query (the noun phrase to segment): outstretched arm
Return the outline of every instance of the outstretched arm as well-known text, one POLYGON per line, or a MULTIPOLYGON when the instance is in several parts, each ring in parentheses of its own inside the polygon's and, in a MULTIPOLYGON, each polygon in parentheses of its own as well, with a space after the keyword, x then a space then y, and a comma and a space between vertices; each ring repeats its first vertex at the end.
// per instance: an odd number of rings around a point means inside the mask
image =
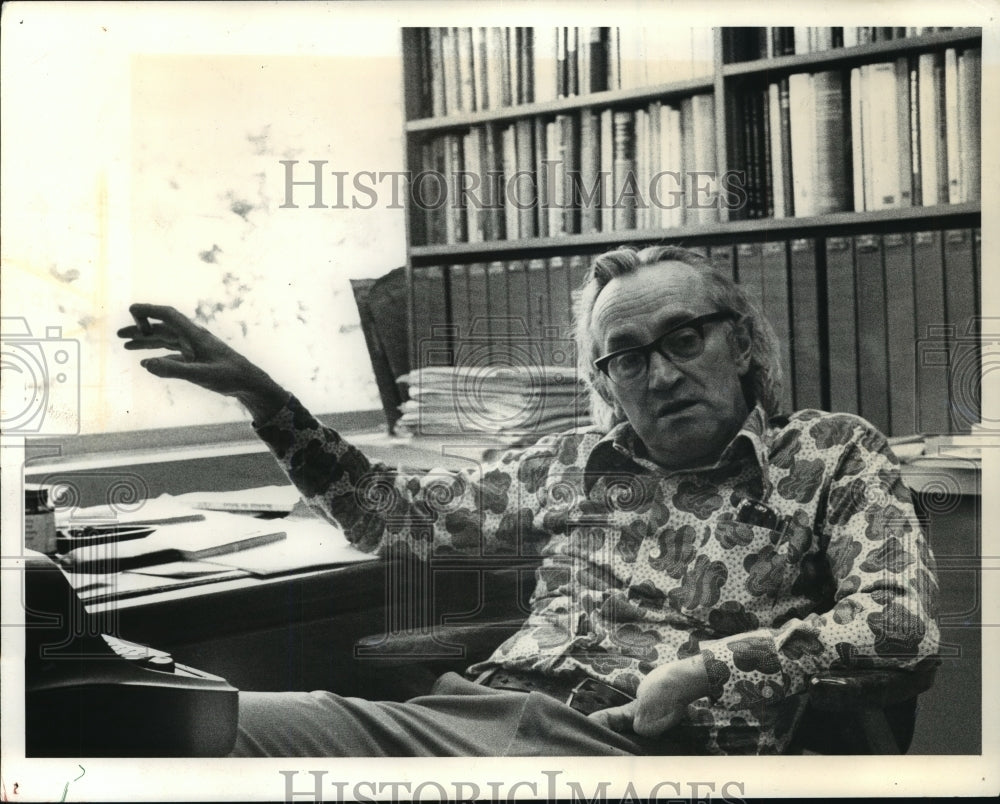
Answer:
POLYGON ((265 372, 226 344, 206 329, 193 322, 173 307, 139 303, 129 307, 136 324, 118 330, 118 336, 126 340, 125 349, 132 350, 167 349, 174 351, 167 355, 142 359, 140 365, 157 377, 184 379, 208 390, 237 399, 258 422, 268 420, 286 403, 290 395, 265 372))

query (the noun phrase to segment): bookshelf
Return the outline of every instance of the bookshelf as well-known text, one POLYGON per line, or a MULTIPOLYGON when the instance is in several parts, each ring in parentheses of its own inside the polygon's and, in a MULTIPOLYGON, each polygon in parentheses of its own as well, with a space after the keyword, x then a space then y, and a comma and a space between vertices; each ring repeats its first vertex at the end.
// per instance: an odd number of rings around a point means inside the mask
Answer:
MULTIPOLYGON (((803 52, 786 42, 805 43, 805 29, 691 28, 691 70, 649 66, 644 86, 635 53, 654 54, 667 43, 641 38, 676 35, 608 29, 409 29, 402 31, 405 160, 411 177, 426 171, 450 178, 463 169, 477 175, 530 176, 528 197, 517 212, 509 204, 451 204, 431 213, 409 193, 406 215, 411 367, 421 365, 421 344, 445 331, 453 355, 460 355, 470 331, 469 310, 524 318, 530 337, 570 333, 567 305, 542 305, 529 277, 545 273, 548 291, 560 298, 583 277, 589 258, 619 244, 677 243, 700 251, 754 290, 776 328, 789 341, 784 365, 788 407, 822 407, 860 413, 889 434, 967 431, 978 415, 978 384, 970 392, 981 257, 978 170, 981 30, 977 29, 809 29, 810 51, 803 52), (583 177, 606 174, 610 185, 632 170, 641 180, 673 168, 672 155, 690 168, 744 172, 747 201, 701 212, 688 206, 681 212, 637 207, 619 215, 607 185, 588 203, 585 190, 557 174, 554 198, 541 162, 546 160, 583 177), (792 111, 791 136, 779 139, 778 88, 783 82, 811 92, 811 114, 792 111), (938 167, 942 203, 923 204, 918 191, 920 165, 938 167), (791 156, 803 176, 811 159, 816 208, 789 176, 791 156), (498 55, 508 73, 501 103, 489 80, 501 81, 493 60, 498 55), (940 165, 916 150, 932 129, 940 165), (539 58, 540 45, 556 35, 557 61, 539 58), (919 116, 920 99, 940 105, 931 122, 919 116), (558 64, 555 98, 541 73, 558 64), (880 71, 883 83, 906 90, 901 101, 870 76, 880 71), (568 40, 579 61, 571 70, 565 63, 568 40), (551 212, 553 199, 568 208, 551 212), (816 177, 833 177, 831 189, 816 177), (441 57, 430 57, 440 40, 441 57), (672 69, 678 80, 662 80, 672 69)), ((694 185, 676 186, 690 198, 700 192, 694 185)), ((706 192, 721 192, 719 179, 706 192)))

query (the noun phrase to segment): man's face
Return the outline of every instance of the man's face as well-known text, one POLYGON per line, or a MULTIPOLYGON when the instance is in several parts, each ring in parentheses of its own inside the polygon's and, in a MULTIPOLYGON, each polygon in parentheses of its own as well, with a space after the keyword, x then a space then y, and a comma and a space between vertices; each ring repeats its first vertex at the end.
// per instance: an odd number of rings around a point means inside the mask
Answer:
MULTIPOLYGON (((736 349, 729 336, 733 323, 725 320, 704 325, 704 352, 688 361, 674 363, 655 350, 650 353, 648 372, 637 382, 623 384, 607 383, 617 407, 622 411, 647 449, 650 459, 667 469, 683 469, 714 461, 739 429, 748 413, 740 381, 749 368, 749 347, 736 349)), ((602 290, 593 309, 591 327, 600 355, 649 343, 678 324, 703 315, 719 312, 709 300, 699 270, 680 262, 667 262, 641 268, 634 274, 615 278, 602 290)))

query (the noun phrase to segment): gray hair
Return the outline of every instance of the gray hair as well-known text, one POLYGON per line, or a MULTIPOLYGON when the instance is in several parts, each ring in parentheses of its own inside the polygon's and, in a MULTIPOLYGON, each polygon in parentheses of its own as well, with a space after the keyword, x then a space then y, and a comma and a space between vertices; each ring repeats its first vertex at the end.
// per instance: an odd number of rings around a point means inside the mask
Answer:
POLYGON ((610 401, 612 397, 607 378, 592 365, 598 355, 599 344, 593 339, 591 316, 599 294, 612 279, 636 273, 642 267, 668 262, 679 262, 700 270, 709 300, 719 310, 729 310, 740 316, 751 342, 749 371, 742 379, 743 391, 749 407, 759 403, 769 416, 777 415, 781 408, 782 374, 778 341, 773 329, 759 308, 731 278, 722 273, 707 259, 696 252, 674 246, 651 246, 640 250, 630 247, 620 247, 595 258, 585 284, 574 292, 574 321, 579 374, 587 380, 590 391, 590 412, 594 423, 607 431, 623 420, 610 401))

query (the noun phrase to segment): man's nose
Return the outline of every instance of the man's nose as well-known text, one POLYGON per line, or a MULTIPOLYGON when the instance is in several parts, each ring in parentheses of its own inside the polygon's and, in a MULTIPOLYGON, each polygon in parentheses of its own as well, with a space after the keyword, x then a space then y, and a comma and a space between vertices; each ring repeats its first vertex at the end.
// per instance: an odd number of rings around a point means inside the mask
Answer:
POLYGON ((650 355, 647 381, 649 386, 663 388, 670 387, 681 377, 681 373, 673 362, 658 351, 653 350, 650 355))

